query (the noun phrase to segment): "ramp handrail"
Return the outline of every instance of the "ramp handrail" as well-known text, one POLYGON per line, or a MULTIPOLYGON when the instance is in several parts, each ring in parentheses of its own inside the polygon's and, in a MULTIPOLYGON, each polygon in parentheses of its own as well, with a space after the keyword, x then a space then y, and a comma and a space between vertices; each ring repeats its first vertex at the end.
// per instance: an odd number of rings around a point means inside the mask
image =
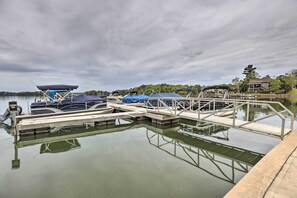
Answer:
MULTIPOLYGON (((240 127, 266 119, 275 116, 279 117, 281 120, 281 127, 280 136, 282 140, 285 135, 285 129, 286 115, 289 115, 290 121, 290 130, 292 131, 294 128, 294 114, 287 108, 279 102, 275 101, 269 101, 247 100, 243 100, 215 98, 195 98, 169 99, 167 97, 166 101, 164 99, 157 99, 157 107, 155 107, 158 111, 165 108, 173 115, 177 116, 185 112, 197 112, 197 119, 202 121, 209 117, 223 113, 227 111, 232 111, 233 127, 240 127), (264 107, 269 109, 270 113, 263 117, 249 121, 250 109, 252 105, 264 107), (245 121, 248 122, 236 126, 236 115, 239 108, 245 106, 246 106, 246 117, 245 121), (279 106, 281 110, 277 110, 273 105, 279 106), (208 114, 202 118, 201 119, 201 114, 208 114), (217 104, 221 104, 221 108, 217 108, 217 104), (170 101, 171 107, 166 102, 170 101)), ((152 106, 152 103, 147 102, 152 106)))

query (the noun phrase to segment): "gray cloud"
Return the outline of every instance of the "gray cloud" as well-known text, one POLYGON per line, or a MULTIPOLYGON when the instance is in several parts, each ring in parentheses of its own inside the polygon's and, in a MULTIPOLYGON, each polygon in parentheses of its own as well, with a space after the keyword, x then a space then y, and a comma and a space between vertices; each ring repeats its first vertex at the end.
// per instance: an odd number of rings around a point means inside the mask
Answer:
POLYGON ((51 70, 39 67, 33 68, 35 67, 29 67, 25 65, 17 65, 11 64, 7 63, 9 64, 0 64, 1 71, 4 72, 22 73, 26 73, 39 72, 47 72, 51 71, 51 70))
POLYGON ((248 64, 254 64, 262 75, 268 74, 273 75, 282 74, 296 67, 297 57, 297 2, 293 0, 259 1, 255 0, 245 1, 222 0, 218 1, 188 0, 183 1, 175 0, 166 1, 160 0, 147 1, 143 0, 104 0, 42 1, 34 0, 20 1, 1 0, 0 5, 0 83, 2 84, 17 74, 19 78, 8 85, 3 85, 0 89, 21 90, 35 89, 28 82, 28 78, 39 84, 62 83, 72 83, 81 85, 81 90, 92 89, 106 89, 110 90, 131 87, 146 83, 173 83, 206 84, 229 83, 236 76, 241 77, 242 70, 248 64))

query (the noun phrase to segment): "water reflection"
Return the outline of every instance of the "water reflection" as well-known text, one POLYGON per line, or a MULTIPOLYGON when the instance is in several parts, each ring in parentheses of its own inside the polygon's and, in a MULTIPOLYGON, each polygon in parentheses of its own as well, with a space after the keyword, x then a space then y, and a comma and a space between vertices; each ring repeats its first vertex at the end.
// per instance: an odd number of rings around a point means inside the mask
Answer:
MULTIPOLYGON (((295 120, 297 120, 297 97, 291 97, 287 98, 264 98, 258 99, 256 100, 272 101, 276 101, 281 103, 286 107, 292 112, 293 112, 295 116, 295 120)), ((277 110, 281 110, 279 106, 277 105, 271 105, 277 110)))
POLYGON ((12 129, 10 125, 3 123, 1 123, 0 126, 0 128, 5 130, 8 134, 11 134, 11 131, 12 129))
MULTIPOLYGON (((157 133, 150 127, 148 127, 147 134, 147 138, 150 144, 174 157, 200 169, 213 176, 224 181, 234 184, 238 182, 239 178, 235 175, 242 173, 247 173, 253 165, 254 165, 264 156, 262 154, 235 147, 230 146, 214 142, 195 136, 194 132, 192 136, 188 131, 184 131, 183 128, 176 130, 166 130, 161 133, 157 133)), ((223 127, 221 131, 217 130, 216 133, 225 131, 223 127)), ((197 130, 196 126, 192 127, 197 130)), ((189 124, 186 128, 190 128, 189 124)))
POLYGON ((65 139, 67 140, 52 142, 42 144, 40 150, 40 154, 47 153, 56 153, 65 152, 80 148, 81 147, 80 144, 77 139, 65 139))
POLYGON ((184 133, 189 133, 192 135, 208 136, 214 138, 228 141, 229 139, 228 134, 229 136, 229 131, 230 127, 227 127, 213 124, 209 123, 201 122, 196 122, 188 120, 182 120, 182 121, 180 124, 180 128, 183 132, 184 133))
POLYGON ((20 168, 20 160, 18 154, 18 149, 34 145, 40 144, 40 154, 53 154, 72 151, 83 147, 79 141, 79 138, 96 135, 124 131, 128 129, 142 128, 146 128, 146 137, 149 144, 174 157, 202 170, 212 176, 219 179, 232 184, 237 183, 240 178, 235 176, 249 171, 251 167, 257 163, 263 156, 263 154, 258 153, 212 141, 204 139, 197 135, 214 137, 215 138, 219 137, 227 141, 228 139, 228 128, 202 123, 194 125, 190 123, 181 123, 181 125, 161 127, 144 122, 134 124, 130 123, 118 125, 110 128, 105 126, 100 128, 96 127, 85 128, 81 127, 73 129, 65 128, 61 129, 57 132, 40 135, 30 136, 22 136, 14 143, 15 151, 15 157, 12 161, 12 169, 20 168), (223 137, 218 135, 220 133, 224 134, 223 137))

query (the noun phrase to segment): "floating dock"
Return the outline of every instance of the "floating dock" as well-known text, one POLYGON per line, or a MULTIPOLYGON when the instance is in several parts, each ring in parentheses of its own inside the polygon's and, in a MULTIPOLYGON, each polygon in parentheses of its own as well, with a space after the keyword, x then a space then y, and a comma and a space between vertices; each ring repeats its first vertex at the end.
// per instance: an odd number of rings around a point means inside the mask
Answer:
POLYGON ((240 129, 283 138, 290 132, 293 130, 294 115, 280 103, 266 103, 262 101, 222 100, 211 99, 202 101, 198 100, 198 102, 191 99, 187 101, 190 106, 186 108, 177 101, 173 99, 170 107, 166 105, 164 101, 158 100, 157 107, 142 104, 130 105, 124 104, 108 103, 108 107, 104 110, 87 110, 76 112, 71 112, 51 114, 32 115, 16 116, 16 128, 17 134, 31 134, 42 133, 43 130, 47 131, 52 128, 59 127, 90 124, 88 125, 105 125, 114 124, 116 119, 124 119, 141 120, 148 119, 157 124, 163 125, 176 123, 180 118, 190 120, 201 122, 206 122, 218 125, 240 129), (268 114, 261 118, 249 121, 249 119, 243 120, 236 118, 236 108, 244 106, 242 105, 247 105, 247 118, 249 118, 249 108, 253 105, 263 106, 273 111, 273 114, 268 114), (281 126, 276 126, 264 123, 257 122, 259 121, 273 116, 278 116, 281 120, 281 126), (223 102, 227 104, 228 108, 218 109, 220 110, 214 109, 207 111, 200 109, 208 105, 214 107, 218 104, 223 102), (291 117, 290 128, 286 128, 285 123, 286 119, 283 113, 288 113, 291 117), (284 110, 277 112, 271 105, 279 104, 284 110), (198 110, 193 109, 194 105, 198 106, 198 110), (116 113, 111 113, 110 109, 116 111, 116 113))
POLYGON ((27 115, 17 116, 16 119, 17 124, 16 127, 16 133, 20 135, 28 135, 40 133, 45 133, 52 129, 57 127, 61 127, 81 125, 114 125, 116 119, 126 119, 139 120, 150 119, 154 123, 162 125, 168 124, 172 124, 178 122, 179 118, 177 116, 165 115, 153 113, 148 113, 145 108, 135 107, 131 111, 111 113, 102 113, 102 111, 96 110, 86 110, 78 112, 71 112, 50 114, 32 115, 27 115))
POLYGON ((84 113, 74 114, 67 116, 61 116, 63 117, 56 115, 46 117, 26 119, 20 121, 17 125, 17 131, 22 134, 26 133, 30 133, 31 130, 35 131, 38 129, 42 129, 60 127, 79 125, 87 124, 91 124, 98 125, 114 123, 113 121, 117 119, 121 119, 139 117, 144 116, 144 113, 138 112, 123 112, 121 113, 98 114, 90 113, 92 114, 84 113))

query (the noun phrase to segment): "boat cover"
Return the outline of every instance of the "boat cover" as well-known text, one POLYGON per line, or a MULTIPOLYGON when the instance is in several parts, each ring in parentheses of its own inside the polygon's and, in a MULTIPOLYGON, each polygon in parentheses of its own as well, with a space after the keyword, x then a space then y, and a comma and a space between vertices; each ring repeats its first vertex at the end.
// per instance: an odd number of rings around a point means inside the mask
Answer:
POLYGON ((124 103, 144 103, 149 97, 145 95, 128 95, 126 96, 122 99, 123 104, 124 103))
POLYGON ((183 97, 178 94, 174 93, 156 93, 158 94, 153 94, 155 95, 151 96, 149 100, 160 99, 172 99, 170 98, 175 99, 182 99, 183 97))
POLYGON ((100 101, 106 102, 106 100, 107 99, 96 96, 94 96, 82 94, 81 95, 75 96, 73 99, 73 103, 81 103, 90 102, 95 101, 93 102, 100 101))
POLYGON ((78 88, 78 86, 76 85, 41 85, 36 87, 38 88, 38 89, 42 91, 51 90, 73 90, 78 88))

